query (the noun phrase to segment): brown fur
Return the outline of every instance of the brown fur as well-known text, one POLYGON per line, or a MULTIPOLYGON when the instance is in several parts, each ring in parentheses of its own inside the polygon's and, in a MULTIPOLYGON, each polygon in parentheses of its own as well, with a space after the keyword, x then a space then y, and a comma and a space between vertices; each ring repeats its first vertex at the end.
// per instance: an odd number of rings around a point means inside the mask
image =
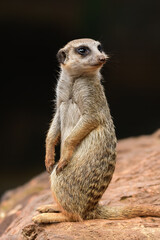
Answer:
MULTIPOLYGON (((97 47, 100 43, 91 39, 78 39, 70 42, 62 49, 58 53, 58 58, 61 64, 61 72, 57 86, 56 97, 56 112, 47 135, 46 142, 46 159, 45 161, 47 170, 50 172, 54 164, 54 152, 55 146, 60 138, 61 144, 61 156, 59 161, 51 173, 51 189, 56 200, 61 208, 64 215, 68 217, 68 221, 79 221, 83 219, 101 218, 114 219, 118 219, 140 215, 147 215, 147 208, 143 212, 141 207, 111 208, 104 206, 100 206, 98 203, 110 182, 115 168, 116 158, 116 139, 114 127, 107 102, 101 82, 101 77, 100 70, 103 64, 106 60, 107 56, 103 51, 99 51, 97 47), (81 56, 77 51, 80 46, 89 48, 90 52, 85 56, 81 56)), ((40 217, 38 214, 38 218, 34 217, 34 222, 39 222, 40 217)), ((149 214, 154 215, 154 211, 149 210, 149 214)), ((47 222, 47 214, 44 221, 47 222)), ((53 223, 58 218, 53 219, 53 223)))

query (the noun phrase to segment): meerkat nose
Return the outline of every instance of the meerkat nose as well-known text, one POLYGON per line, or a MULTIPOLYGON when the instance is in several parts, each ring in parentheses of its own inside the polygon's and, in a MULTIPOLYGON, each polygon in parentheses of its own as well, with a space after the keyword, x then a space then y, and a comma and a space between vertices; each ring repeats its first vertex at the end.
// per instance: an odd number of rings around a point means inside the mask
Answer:
POLYGON ((99 56, 99 58, 98 58, 100 62, 104 63, 105 61, 106 63, 107 58, 104 56, 99 56))

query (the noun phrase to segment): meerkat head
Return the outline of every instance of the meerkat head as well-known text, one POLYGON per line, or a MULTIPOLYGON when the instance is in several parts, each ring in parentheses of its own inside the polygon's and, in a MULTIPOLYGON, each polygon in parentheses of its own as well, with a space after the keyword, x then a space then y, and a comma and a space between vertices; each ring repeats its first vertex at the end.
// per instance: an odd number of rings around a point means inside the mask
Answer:
POLYGON ((95 72, 99 72, 103 65, 106 61, 108 57, 104 52, 100 43, 100 42, 90 39, 78 39, 72 41, 67 44, 64 48, 60 49, 57 55, 58 60, 61 65, 62 70, 63 70, 67 71, 70 75, 74 75, 74 76, 78 75, 89 74, 95 74, 95 72))

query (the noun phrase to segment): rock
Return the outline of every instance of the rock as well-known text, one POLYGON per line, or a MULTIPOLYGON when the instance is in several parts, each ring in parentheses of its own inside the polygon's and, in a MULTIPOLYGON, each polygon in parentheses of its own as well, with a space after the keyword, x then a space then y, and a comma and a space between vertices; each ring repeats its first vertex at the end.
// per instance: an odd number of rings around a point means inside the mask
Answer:
MULTIPOLYGON (((124 220, 92 220, 80 222, 71 222, 42 225, 37 225, 33 223, 31 219, 36 213, 36 208, 41 205, 46 204, 51 204, 53 201, 50 190, 49 177, 47 173, 43 173, 23 186, 11 191, 8 191, 2 198, 0 206, 0 228, 1 240, 48 240, 57 239, 72 240, 81 239, 79 240, 100 239, 111 240, 115 239, 122 240, 147 240, 151 239, 156 240, 160 240, 160 218, 152 217, 140 217, 124 220)), ((116 170, 112 181, 102 198, 101 203, 109 205, 126 205, 131 203, 160 205, 160 129, 157 132, 149 136, 143 136, 121 140, 118 143, 117 151, 118 151, 116 170)))

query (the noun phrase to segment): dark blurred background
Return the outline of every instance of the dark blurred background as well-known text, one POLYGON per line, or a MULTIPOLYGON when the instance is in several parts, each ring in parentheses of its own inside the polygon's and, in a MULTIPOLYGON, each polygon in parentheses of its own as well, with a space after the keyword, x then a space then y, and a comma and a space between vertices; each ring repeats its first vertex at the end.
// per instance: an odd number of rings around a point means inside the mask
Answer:
POLYGON ((45 138, 53 112, 54 89, 56 84, 58 69, 58 64, 56 58, 56 54, 58 49, 73 39, 85 37, 93 38, 102 42, 105 50, 110 56, 110 59, 103 69, 104 82, 106 93, 115 125, 118 139, 145 134, 150 134, 160 127, 160 38, 160 1, 143 0, 112 0, 100 1, 90 0, 82 1, 16 0, 10 1, 6 0, 0 2, 0 33, 1 49, 0 47, 1 65, 0 75, 1 83, 1 99, 0 103, 1 111, 0 117, 1 123, 1 132, 0 144, 1 148, 0 157, 1 162, 0 181, 0 195, 6 190, 22 184, 38 173, 45 170, 44 163, 45 147, 45 138))

